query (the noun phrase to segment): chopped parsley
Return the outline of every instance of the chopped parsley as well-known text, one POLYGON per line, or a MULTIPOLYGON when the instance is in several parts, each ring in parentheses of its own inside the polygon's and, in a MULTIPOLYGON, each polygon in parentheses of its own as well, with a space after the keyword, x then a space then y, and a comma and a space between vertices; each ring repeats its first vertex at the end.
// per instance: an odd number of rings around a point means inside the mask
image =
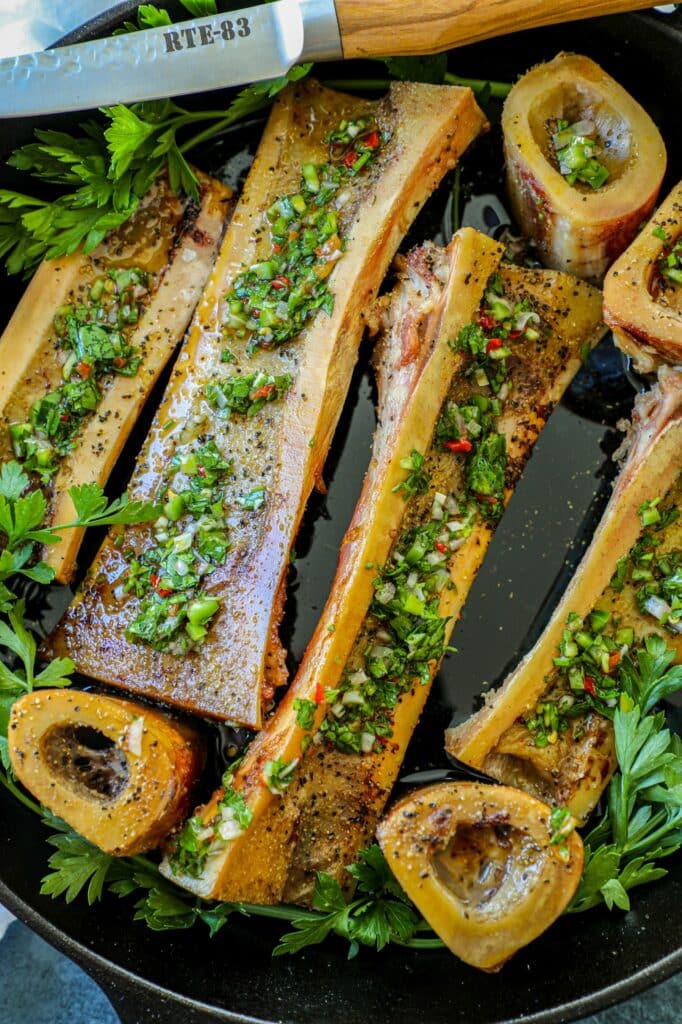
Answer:
POLYGON ((584 183, 596 191, 610 178, 608 168, 597 158, 602 154, 595 125, 585 120, 571 124, 566 120, 558 120, 552 135, 552 144, 554 153, 560 172, 569 184, 584 183))
POLYGON ((367 119, 344 120, 328 137, 329 160, 322 164, 305 163, 302 167, 298 191, 280 198, 271 204, 266 213, 272 244, 267 258, 252 265, 236 278, 226 298, 225 340, 246 339, 248 350, 279 347, 297 336, 311 317, 320 309, 331 315, 333 308, 333 298, 328 286, 328 278, 344 251, 345 243, 340 231, 338 213, 349 196, 346 188, 376 157, 390 137, 367 119))
POLYGON ((213 441, 209 440, 202 445, 178 450, 172 460, 173 476, 165 483, 163 515, 156 520, 154 531, 156 544, 137 557, 132 551, 128 553, 128 565, 122 583, 122 593, 133 593, 141 600, 138 614, 126 627, 126 636, 129 640, 144 642, 157 650, 179 654, 202 643, 220 606, 220 600, 204 592, 204 582, 218 566, 224 564, 230 545, 225 512, 224 483, 232 473, 230 461, 223 459, 213 441))
POLYGON ((263 768, 262 777, 264 785, 275 795, 282 795, 294 779, 294 772, 299 762, 299 758, 295 758, 289 762, 285 762, 278 758, 278 759, 267 761, 263 768))
POLYGON ((53 320, 57 346, 65 351, 62 373, 64 383, 33 403, 27 421, 10 424, 9 431, 14 453, 26 470, 36 473, 43 484, 47 483, 57 470, 61 459, 71 451, 82 424, 97 408, 102 398, 101 379, 109 375, 136 376, 141 357, 127 341, 127 330, 137 323, 150 288, 149 276, 138 268, 110 269, 107 274, 96 278, 89 288, 85 303, 61 306, 53 320))
POLYGON ((669 244, 666 235, 665 240, 667 244, 664 251, 658 260, 658 268, 659 272, 664 279, 674 285, 682 285, 682 238, 677 239, 673 245, 669 244))
POLYGON ((265 499, 265 488, 261 487, 256 487, 246 494, 236 499, 237 503, 244 509, 252 511, 258 511, 264 503, 265 499))
POLYGON ((205 394, 209 403, 221 418, 229 418, 233 412, 245 415, 249 417, 256 415, 265 404, 278 400, 287 392, 292 383, 292 377, 288 374, 275 376, 262 372, 254 374, 231 376, 215 382, 210 382, 206 385, 205 394))
POLYGON ((215 813, 207 822, 199 815, 191 816, 172 840, 168 860, 174 874, 183 874, 193 878, 200 877, 209 855, 218 852, 231 840, 236 838, 248 828, 252 820, 253 814, 246 804, 242 795, 233 788, 232 783, 236 764, 232 764, 224 773, 222 777, 223 792, 218 802, 215 813))
POLYGON ((429 478, 424 469, 425 457, 414 448, 409 456, 401 460, 400 465, 408 474, 405 479, 393 488, 393 492, 402 492, 403 499, 407 501, 415 494, 423 494, 428 490, 429 478))

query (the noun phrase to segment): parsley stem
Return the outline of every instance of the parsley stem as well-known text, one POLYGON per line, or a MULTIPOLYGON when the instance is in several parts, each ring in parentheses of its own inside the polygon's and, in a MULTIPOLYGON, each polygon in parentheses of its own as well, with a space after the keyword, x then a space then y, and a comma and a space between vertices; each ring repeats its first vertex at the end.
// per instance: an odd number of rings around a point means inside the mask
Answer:
POLYGON ((10 778, 10 777, 3 772, 0 772, 0 783, 15 797, 30 810, 39 815, 43 814, 42 813, 40 806, 34 801, 20 790, 10 778))
POLYGON ((413 938, 406 941, 401 941, 397 939, 391 939, 394 944, 413 949, 438 949, 445 948, 444 942, 440 939, 434 936, 433 938, 413 938))
POLYGON ((462 86, 471 88, 475 93, 483 90, 488 85, 490 89, 490 98, 504 99, 512 89, 512 83, 462 77, 446 71, 444 78, 445 84, 462 86))
MULTIPOLYGON (((178 147, 181 154, 183 155, 204 142, 214 137, 240 119, 241 114, 228 113, 214 124, 209 126, 187 140, 178 147)), ((269 105, 272 100, 268 97, 263 97, 263 101, 249 108, 249 114, 255 113, 269 105)))
MULTIPOLYGON (((469 87, 475 94, 489 87, 489 97, 501 99, 506 98, 512 87, 512 83, 463 77, 447 72, 443 75, 445 84, 469 87)), ((371 79, 334 79, 324 80, 323 84, 328 87, 334 89, 356 91, 370 91, 375 92, 387 90, 393 80, 386 78, 375 78, 371 79)))
POLYGON ((390 87, 392 80, 387 78, 373 78, 371 79, 336 79, 324 80, 323 84, 330 89, 359 91, 382 91, 386 90, 390 87))
POLYGON ((289 921, 302 918, 309 919, 316 919, 320 917, 320 912, 313 910, 284 904, 280 905, 265 905, 246 903, 235 903, 233 905, 235 910, 246 915, 250 915, 280 919, 289 921))

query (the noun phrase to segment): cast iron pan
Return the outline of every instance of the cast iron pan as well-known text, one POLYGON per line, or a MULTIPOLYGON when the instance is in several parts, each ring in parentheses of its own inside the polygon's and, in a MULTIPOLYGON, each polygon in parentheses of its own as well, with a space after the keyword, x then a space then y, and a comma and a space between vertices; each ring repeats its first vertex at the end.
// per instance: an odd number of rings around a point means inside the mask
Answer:
MULTIPOLYGON (((205 931, 154 934, 132 921, 131 902, 110 898, 90 909, 82 898, 70 905, 38 895, 49 851, 39 821, 4 792, 0 792, 0 900, 50 942, 85 967, 105 989, 126 1024, 229 1020, 328 1024, 500 1024, 568 1021, 620 1000, 682 968, 682 920, 675 909, 682 905, 682 858, 671 858, 668 878, 633 893, 633 910, 627 915, 598 910, 560 921, 496 975, 484 977, 441 951, 414 953, 391 947, 379 955, 365 951, 348 963, 345 944, 335 940, 291 958, 270 959, 282 924, 237 918, 210 941, 205 931)), ((618 355, 607 340, 593 356, 550 421, 487 556, 453 640, 460 651, 448 658, 412 745, 404 770, 447 768, 441 734, 452 718, 468 715, 485 683, 496 683, 536 638, 586 545, 608 497, 614 472, 610 457, 619 437, 614 423, 629 412, 635 391, 618 355)), ((510 79, 562 49, 573 49, 595 58, 634 94, 657 121, 668 146, 671 170, 665 189, 682 174, 679 109, 682 98, 682 19, 645 14, 615 17, 520 34, 452 53, 451 70, 483 78, 510 79)), ((327 467, 328 497, 313 497, 297 547, 298 559, 284 625, 293 664, 300 658, 328 592, 339 544, 359 491, 374 422, 372 385, 363 353, 327 467)), ((463 168, 464 194, 502 193, 499 136, 494 132, 476 146, 463 168)), ((233 133, 197 161, 216 171, 231 152, 256 145, 259 123, 233 133)), ((448 190, 447 184, 424 211, 409 240, 438 237, 448 190)), ((4 154, 30 137, 33 125, 27 122, 1 124, 0 146, 4 154)), ((9 317, 21 289, 15 281, 3 284, 2 313, 9 317)), ((139 435, 129 447, 112 490, 124 488, 139 435)), ((51 598, 43 623, 54 621, 66 598, 57 592, 51 598)), ((371 67, 336 65, 327 74, 359 77, 371 67)), ((27 189, 3 169, 1 184, 27 189)), ((50 121, 69 126, 74 120, 63 116, 50 121)), ((212 108, 227 99, 224 95, 210 98, 212 108)), ((98 19, 97 31, 114 27, 98 19)))

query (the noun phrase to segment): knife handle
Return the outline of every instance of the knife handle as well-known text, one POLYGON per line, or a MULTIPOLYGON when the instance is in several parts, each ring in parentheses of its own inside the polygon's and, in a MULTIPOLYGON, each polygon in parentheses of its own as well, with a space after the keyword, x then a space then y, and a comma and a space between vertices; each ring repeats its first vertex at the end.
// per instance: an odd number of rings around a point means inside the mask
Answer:
POLYGON ((335 0, 344 58, 436 53, 453 47, 512 32, 551 24, 651 7, 651 2, 646 0, 416 0, 335 0))

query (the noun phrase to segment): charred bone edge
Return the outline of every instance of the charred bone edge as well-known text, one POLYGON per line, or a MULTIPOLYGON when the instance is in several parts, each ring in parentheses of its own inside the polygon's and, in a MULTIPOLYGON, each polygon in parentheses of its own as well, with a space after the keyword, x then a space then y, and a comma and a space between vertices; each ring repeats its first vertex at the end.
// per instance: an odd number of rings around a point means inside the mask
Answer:
MULTIPOLYGON (((74 520, 75 510, 68 491, 71 486, 95 482, 104 487, 154 385, 183 336, 212 267, 232 206, 232 190, 199 171, 200 197, 198 209, 187 200, 184 208, 171 194, 167 182, 161 180, 126 225, 126 233, 134 229, 136 218, 144 222, 155 202, 159 205, 162 225, 165 202, 174 202, 178 213, 167 265, 161 272, 157 287, 134 330, 128 336, 129 343, 142 352, 143 358, 135 378, 114 376, 105 385, 103 398, 95 413, 85 421, 72 451, 63 458, 49 488, 47 524, 57 526, 74 520)), ((53 318, 59 306, 66 303, 88 270, 106 271, 109 254, 121 240, 115 232, 87 257, 80 252, 42 263, 27 288, 0 341, 0 428, 6 433, 6 409, 35 363, 39 377, 45 360, 53 364, 60 356, 54 345, 53 318)), ((43 548, 43 558, 55 571, 58 582, 68 583, 73 576, 84 530, 66 530, 60 543, 43 548)), ((0 453, 11 451, 3 438, 0 442, 0 453)))
POLYGON ((629 247, 611 267, 604 282, 604 319, 612 329, 617 346, 632 358, 634 368, 640 373, 651 373, 663 362, 682 364, 682 311, 661 301, 661 296, 654 297, 656 265, 666 246, 665 242, 654 234, 654 229, 660 229, 667 235, 670 244, 674 244, 682 232, 682 181, 674 188, 629 247))
MULTIPOLYGON (((158 485, 171 453, 172 438, 160 429, 165 417, 185 419, 209 376, 222 373, 220 325, 225 292, 235 275, 258 258, 264 211, 273 199, 299 185, 300 163, 327 157, 324 133, 344 118, 370 114, 393 133, 367 178, 359 178, 355 203, 350 203, 346 251, 328 280, 335 299, 332 318, 318 313, 295 344, 296 368, 277 362, 296 376, 285 398, 268 407, 267 452, 272 466, 263 513, 242 528, 225 563, 206 580, 205 590, 222 601, 204 645, 180 658, 127 642, 124 630, 137 604, 132 596, 116 601, 112 579, 122 571, 121 559, 108 535, 82 590, 50 641, 54 652, 69 653, 79 670, 104 682, 202 714, 257 728, 261 725, 263 686, 270 661, 276 661, 275 686, 285 683, 278 629, 290 552, 312 486, 319 477, 349 385, 368 310, 401 239, 427 197, 486 123, 469 89, 394 82, 387 97, 374 103, 330 91, 310 80, 279 94, 213 273, 133 479, 133 496, 144 497, 158 485)), ((215 442, 227 457, 241 438, 248 439, 253 459, 264 460, 253 442, 253 431, 263 429, 263 419, 233 417, 228 434, 216 429, 215 442)), ((250 359, 235 340, 230 344, 239 361, 227 373, 242 365, 246 374, 275 364, 280 352, 259 350, 250 359)), ((149 527, 125 530, 126 541, 150 535, 149 527)))
POLYGON ((599 283, 611 262, 626 248, 654 206, 666 168, 666 147, 653 121, 633 97, 593 61, 581 55, 561 53, 551 61, 533 68, 514 85, 505 102, 502 119, 507 180, 512 208, 525 236, 534 240, 544 264, 599 283), (595 105, 593 119, 606 130, 612 129, 612 146, 604 160, 611 174, 606 184, 594 191, 585 186, 585 192, 569 184, 547 157, 547 148, 552 143, 545 124, 549 118, 566 116, 573 122, 584 116, 590 102, 595 105))
MULTIPOLYGON (((296 698, 315 699, 318 681, 323 680, 326 688, 334 686, 342 673, 373 596, 372 573, 364 565, 384 563, 405 514, 406 502, 392 489, 405 478, 400 463, 415 448, 422 450, 428 445, 459 359, 447 344, 472 317, 481 301, 486 283, 502 256, 503 247, 468 227, 456 234, 446 252, 448 276, 443 287, 433 275, 431 288, 416 309, 399 311, 377 347, 379 397, 378 420, 370 463, 352 520, 341 543, 338 566, 327 602, 296 676, 272 719, 253 741, 237 771, 233 786, 241 791, 254 817, 246 832, 227 844, 221 854, 210 858, 201 877, 177 876, 167 858, 161 866, 162 873, 195 893, 228 899, 230 891, 249 892, 266 902, 279 902, 286 877, 286 856, 280 831, 270 829, 270 817, 279 800, 261 783, 261 773, 266 761, 279 757, 287 762, 299 754, 304 731, 297 725, 293 703, 296 698)), ((220 796, 220 791, 197 813, 210 820, 220 796)), ((407 258, 408 267, 424 250, 413 251, 407 258)), ((323 714, 320 707, 314 726, 318 727, 323 714)))
POLYGON ((570 901, 580 881, 585 856, 580 836, 573 831, 562 845, 551 843, 550 807, 519 789, 473 782, 442 783, 415 792, 393 805, 378 827, 377 837, 391 870, 408 896, 452 953, 471 966, 490 972, 498 971, 512 955, 543 933, 561 914, 570 901), (479 873, 485 865, 494 867, 482 884, 479 873))
POLYGON ((187 814, 204 762, 204 746, 193 729, 147 706, 98 694, 69 689, 61 690, 37 690, 18 699, 12 706, 8 732, 11 765, 19 781, 48 809, 105 852, 115 856, 133 855, 156 848, 176 823, 187 814))
MULTIPOLYGON (((629 552, 642 530, 637 511, 644 501, 666 493, 682 468, 682 369, 664 367, 660 370, 657 386, 637 399, 633 413, 631 434, 626 443, 627 455, 610 500, 592 541, 562 599, 537 643, 478 713, 460 726, 446 731, 446 749, 461 761, 481 770, 503 782, 520 777, 509 760, 495 751, 505 734, 526 713, 532 710, 546 689, 546 678, 554 669, 553 663, 569 611, 584 617, 591 611, 609 583, 618 560, 629 552)), ((575 778, 571 783, 572 795, 562 800, 580 822, 586 820, 616 767, 612 728, 605 720, 599 743, 587 748, 584 759, 570 769, 575 778)), ((559 776, 552 784, 558 786, 562 780, 559 776)))

